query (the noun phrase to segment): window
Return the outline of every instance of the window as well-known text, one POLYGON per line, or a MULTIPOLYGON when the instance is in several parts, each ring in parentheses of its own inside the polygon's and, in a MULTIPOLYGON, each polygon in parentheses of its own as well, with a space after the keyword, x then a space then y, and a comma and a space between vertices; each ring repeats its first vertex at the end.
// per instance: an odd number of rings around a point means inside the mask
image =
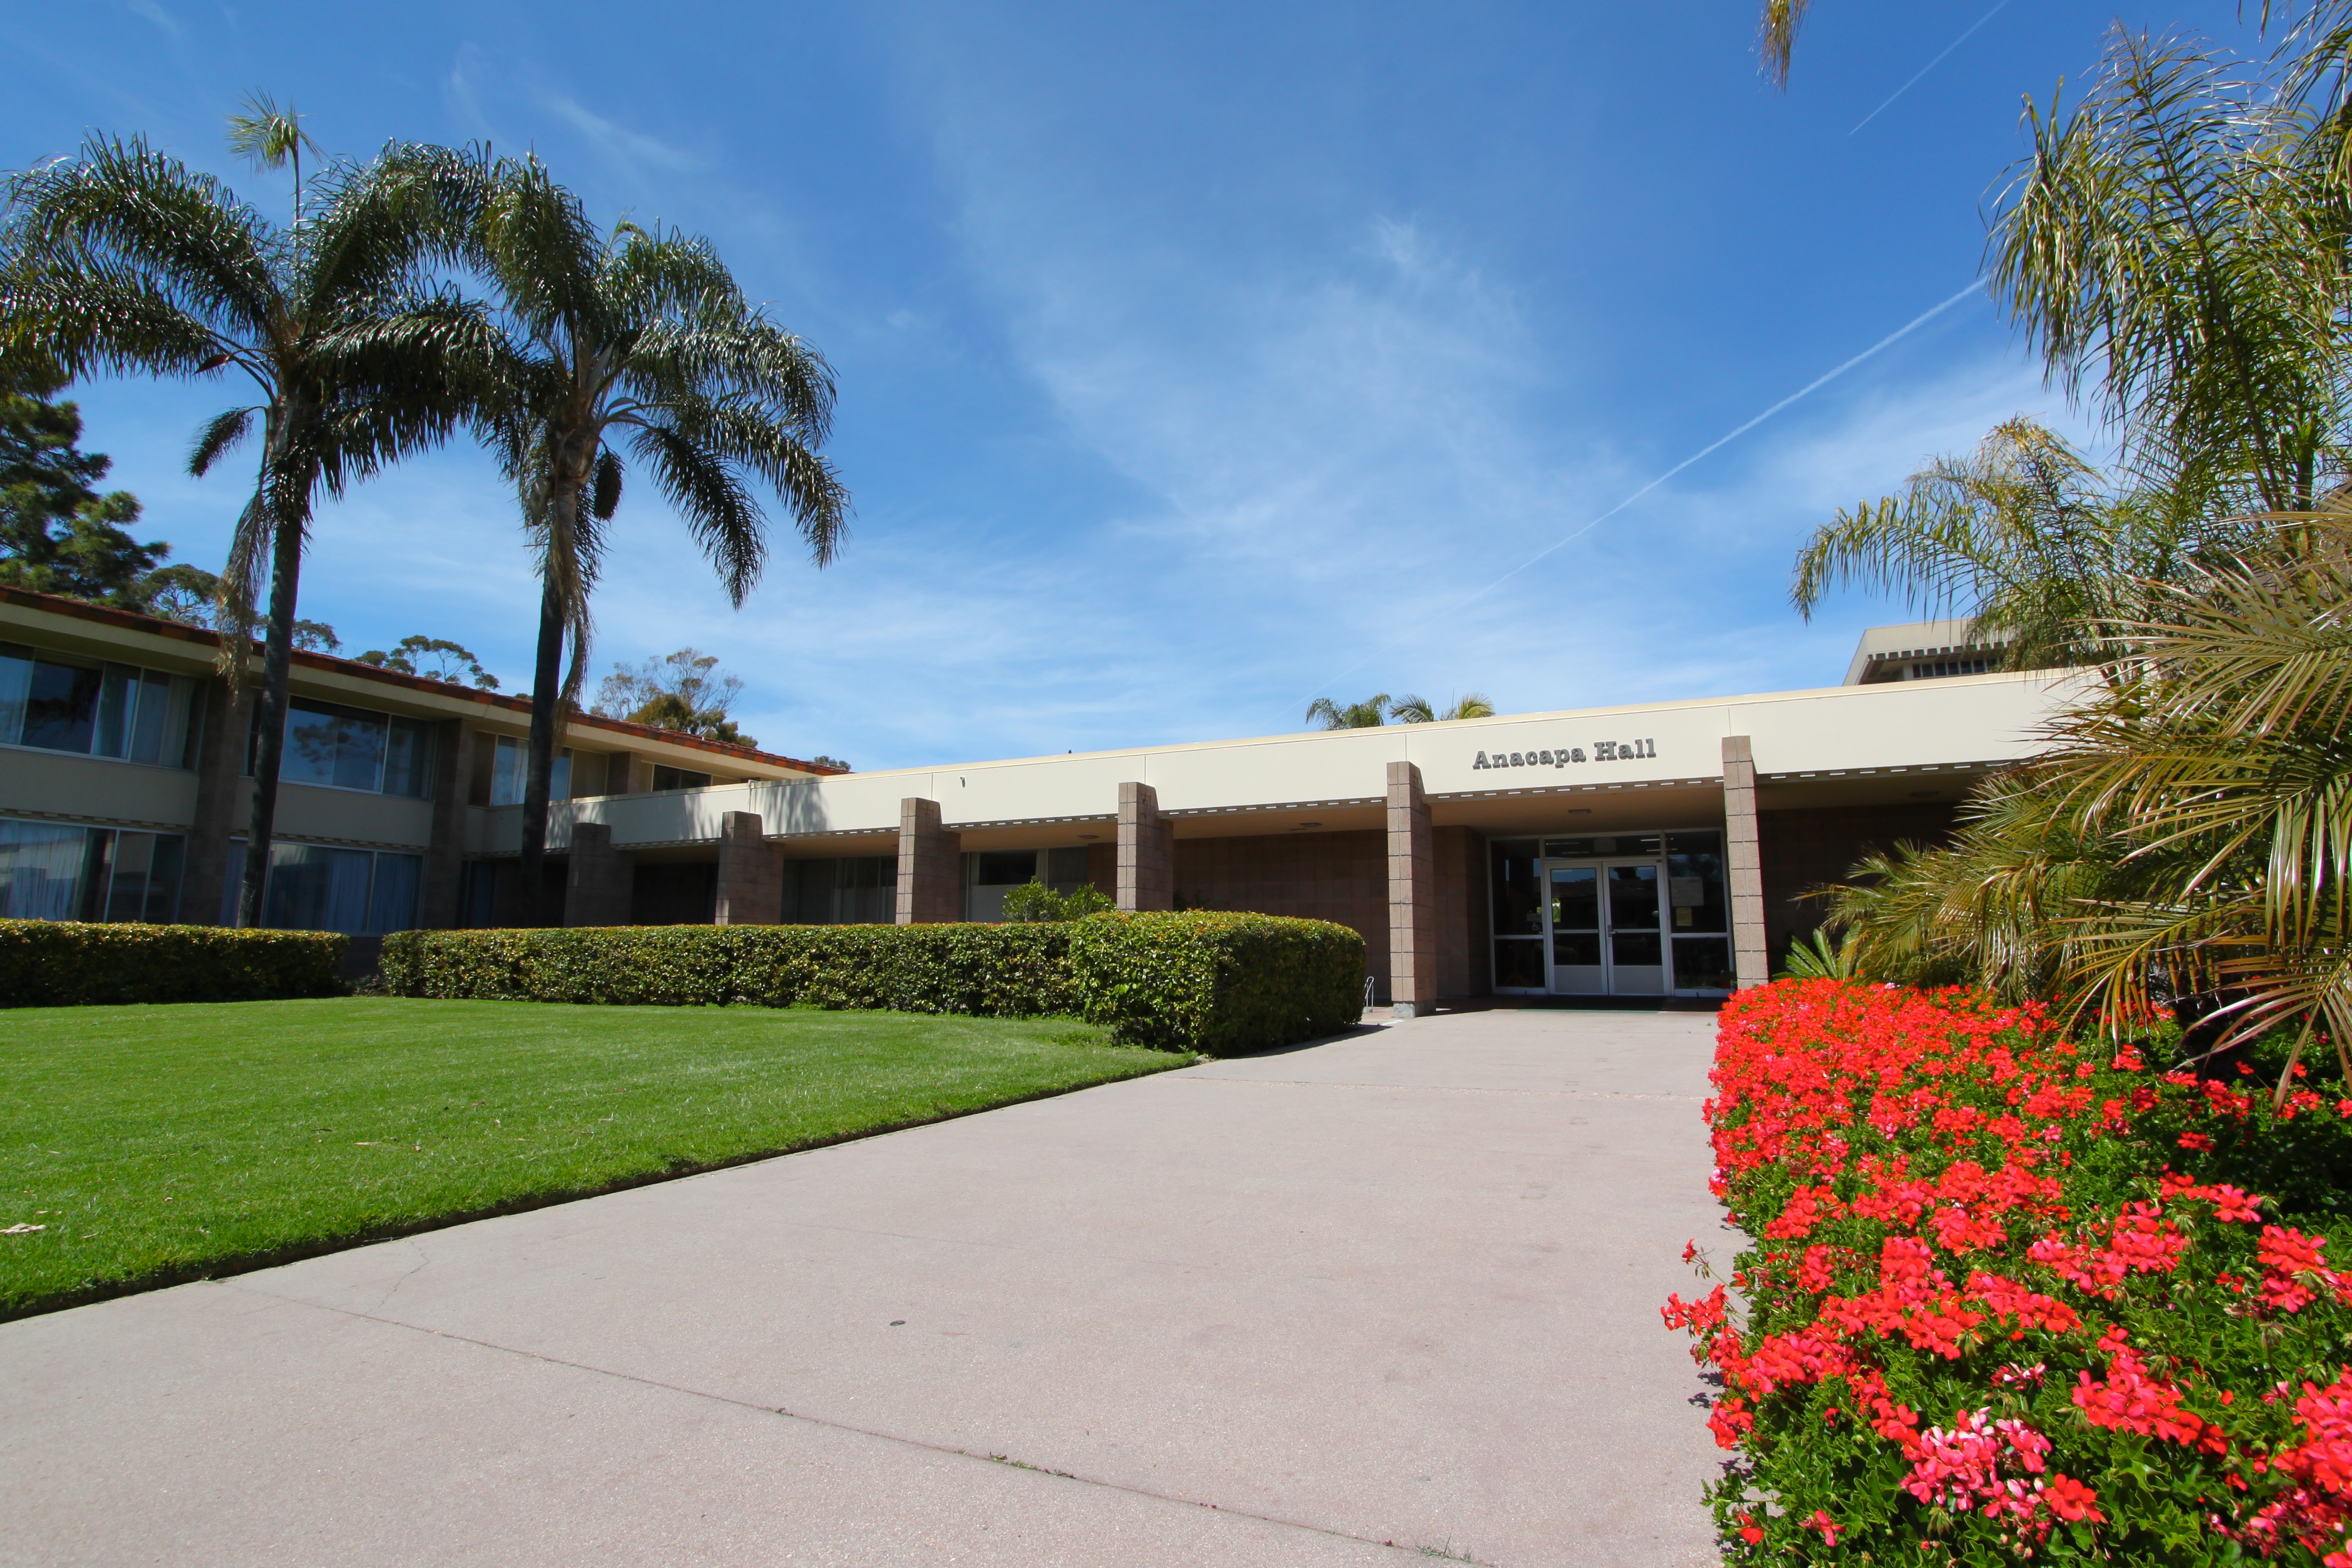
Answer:
POLYGON ((1678 991, 1729 991, 1733 986, 1726 874, 1721 834, 1712 831, 1675 832, 1666 836, 1667 868, 1672 921, 1675 988, 1678 991))
MULTIPOLYGON (((355 935, 372 935, 413 928, 423 860, 420 855, 275 841, 271 847, 270 870, 264 889, 262 925, 272 928, 334 931, 355 935)), ((231 842, 222 915, 223 924, 234 924, 244 868, 246 843, 241 840, 231 842)))
POLYGON ((167 923, 176 918, 184 851, 182 836, 0 819, 0 918, 167 923))
POLYGON ((782 920, 786 924, 837 925, 893 923, 896 912, 897 857, 887 855, 785 862, 782 920))
POLYGON ((21 646, 0 644, 0 743, 179 768, 193 768, 198 682, 194 678, 126 665, 72 663, 21 646))
MULTIPOLYGON (((279 775, 280 782, 423 798, 429 792, 430 730, 426 722, 296 697, 289 701, 279 775)), ((257 753, 258 715, 249 738, 247 774, 251 775, 257 753)))
POLYGON ((656 791, 677 789, 708 788, 713 783, 709 773, 694 771, 664 765, 656 765, 653 769, 652 789, 656 791))
MULTIPOLYGON (((500 736, 496 741, 490 781, 489 805, 520 804, 524 798, 529 761, 529 739, 500 736)), ((572 751, 562 748, 551 760, 550 800, 571 799, 572 751)))

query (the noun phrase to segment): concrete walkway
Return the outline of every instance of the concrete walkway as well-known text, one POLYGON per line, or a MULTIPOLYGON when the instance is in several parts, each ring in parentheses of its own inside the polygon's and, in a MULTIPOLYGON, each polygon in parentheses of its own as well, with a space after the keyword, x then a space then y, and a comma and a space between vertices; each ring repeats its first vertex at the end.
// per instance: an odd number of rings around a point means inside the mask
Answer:
POLYGON ((1699 1107, 1714 1022, 1708 1015, 1503 1011, 1430 1018, 1282 1054, 1235 1061, 0 1327, 0 1563, 1123 1565, 1393 1564, 1442 1553, 1491 1564, 1697 1564, 1714 1560, 1698 1488, 1716 1469, 1694 1370, 1656 1310, 1685 1281, 1681 1243, 1717 1237, 1699 1107))

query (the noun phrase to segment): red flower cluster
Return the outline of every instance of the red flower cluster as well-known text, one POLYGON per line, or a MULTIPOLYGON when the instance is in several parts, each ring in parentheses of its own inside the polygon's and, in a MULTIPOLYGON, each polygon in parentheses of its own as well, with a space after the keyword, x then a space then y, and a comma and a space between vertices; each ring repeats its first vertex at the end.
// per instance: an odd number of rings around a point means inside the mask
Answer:
POLYGON ((2331 1568, 2352 1568, 2352 1369, 2332 1360, 2352 1338, 2352 1275, 2326 1263, 2327 1237, 2263 1221, 2263 1199, 2234 1185, 2169 1168, 2169 1161, 2253 1136, 2328 1103, 2303 1091, 2274 1112, 2268 1096, 2178 1072, 2151 1078, 2135 1050, 2093 1057, 2062 1037, 2036 1008, 2002 1009, 1974 996, 1811 981, 1742 992, 1723 1012, 1709 1116, 1717 1166, 1714 1186, 1754 1244, 1726 1286, 1664 1310, 1726 1385, 1709 1419, 1718 1443, 1740 1458, 1716 1494, 1729 1562, 1803 1561, 1835 1548, 1899 1560, 1949 1530, 1982 1530, 2004 1555, 2179 1556, 2185 1539, 2227 1552, 2322 1556, 2331 1568), (2137 1500, 2119 1514, 2112 1488, 2137 1500))

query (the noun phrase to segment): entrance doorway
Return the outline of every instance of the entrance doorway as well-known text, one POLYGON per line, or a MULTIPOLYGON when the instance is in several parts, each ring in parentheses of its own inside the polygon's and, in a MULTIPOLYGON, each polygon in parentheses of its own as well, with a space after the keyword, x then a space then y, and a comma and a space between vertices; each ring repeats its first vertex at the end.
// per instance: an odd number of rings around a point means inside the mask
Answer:
POLYGON ((1728 909, 1719 829, 1489 840, 1493 990, 1501 995, 1721 997, 1732 988, 1728 909))
POLYGON ((1547 911, 1551 960, 1549 989, 1559 995, 1663 995, 1666 990, 1661 860, 1628 860, 1577 864, 1548 862, 1549 906, 1547 911))

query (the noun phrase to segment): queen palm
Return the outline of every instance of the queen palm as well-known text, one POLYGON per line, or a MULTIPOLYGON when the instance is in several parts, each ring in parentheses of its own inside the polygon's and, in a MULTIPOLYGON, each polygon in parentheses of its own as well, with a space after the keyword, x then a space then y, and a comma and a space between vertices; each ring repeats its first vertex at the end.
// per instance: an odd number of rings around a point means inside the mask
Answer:
POLYGON ((200 476, 259 424, 262 443, 254 493, 239 516, 220 591, 223 672, 234 694, 247 678, 256 594, 265 569, 270 584, 257 709, 258 744, 238 922, 257 925, 270 853, 302 555, 316 501, 445 436, 465 412, 447 371, 450 354, 479 338, 478 314, 425 278, 434 251, 429 208, 446 193, 451 156, 436 149, 394 148, 366 166, 338 163, 303 187, 298 160, 308 143, 293 113, 257 100, 253 114, 232 121, 232 145, 266 169, 297 162, 295 221, 278 228, 221 183, 136 140, 89 139, 77 156, 11 176, 0 247, 0 355, 51 358, 72 377, 99 369, 195 379, 242 371, 257 398, 215 416, 196 436, 189 468, 200 476))
POLYGON ((1397 723, 1446 722, 1494 716, 1496 712, 1489 700, 1480 694, 1465 694, 1443 709, 1436 709, 1425 698, 1411 695, 1397 696, 1390 709, 1391 718, 1397 723))
POLYGON ((835 390, 822 356, 749 303, 707 240, 624 222, 607 233, 590 223, 578 201, 532 160, 487 170, 467 245, 474 263, 499 291, 507 328, 505 349, 480 405, 479 423, 517 489, 541 585, 520 853, 525 900, 539 909, 555 736, 561 711, 577 699, 590 638, 590 600, 625 475, 623 450, 647 472, 709 557, 732 602, 740 606, 765 564, 767 523, 751 481, 780 496, 818 566, 830 562, 845 530, 849 496, 818 449, 828 434, 835 390))

